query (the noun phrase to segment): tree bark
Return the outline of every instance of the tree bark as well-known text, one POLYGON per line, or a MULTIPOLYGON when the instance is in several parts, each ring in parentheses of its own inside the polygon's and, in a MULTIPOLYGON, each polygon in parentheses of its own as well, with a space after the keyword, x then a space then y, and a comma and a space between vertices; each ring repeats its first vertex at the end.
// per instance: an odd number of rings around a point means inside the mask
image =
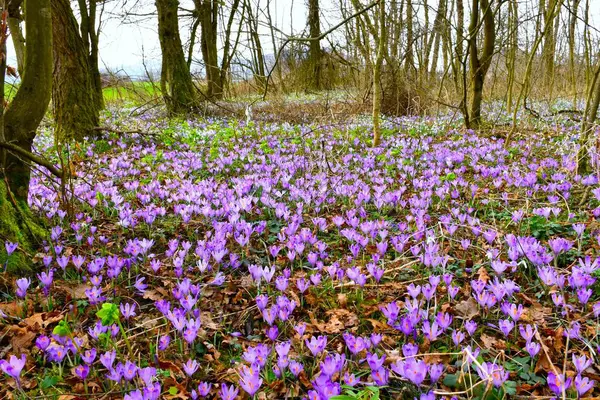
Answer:
POLYGON ((573 102, 573 108, 576 109, 577 107, 577 78, 575 54, 576 50, 575 46, 576 36, 575 38, 578 15, 578 11, 581 0, 571 0, 572 2, 570 6, 571 8, 571 12, 569 16, 569 29, 568 33, 569 53, 569 65, 571 86, 572 90, 573 102))
POLYGON ((94 128, 98 126, 99 110, 94 93, 93 75, 90 70, 89 61, 84 42, 79 32, 79 27, 71 8, 69 0, 52 0, 52 30, 54 69, 52 91, 52 97, 53 113, 56 125, 55 137, 59 143, 71 140, 81 141, 85 137, 94 133, 94 128))
POLYGON ((380 117, 381 111, 382 93, 381 72, 387 40, 385 21, 385 0, 380 0, 379 5, 379 29, 377 53, 373 71, 373 105, 372 109, 373 129, 373 146, 379 146, 381 139, 380 117))
POLYGON ((80 28, 83 41, 88 55, 89 63, 89 69, 91 76, 93 87, 93 94, 98 110, 104 109, 105 105, 102 89, 101 75, 99 69, 99 53, 98 49, 99 45, 98 34, 99 33, 96 29, 96 0, 89 0, 89 9, 87 0, 78 0, 81 18, 80 28))
POLYGON ((8 15, 8 25, 13 44, 15 51, 17 62, 17 69, 20 76, 23 74, 25 50, 25 40, 21 28, 21 23, 23 19, 21 9, 22 0, 14 0, 7 3, 8 15))
MULTIPOLYGON (((36 135, 36 130, 45 115, 51 97, 52 75, 52 17, 50 0, 25 0, 26 11, 25 16, 27 44, 25 51, 25 62, 20 86, 13 100, 6 109, 4 116, 4 129, 6 141, 12 142, 27 151, 31 152, 33 140, 36 135)), ((26 202, 29 188, 30 172, 29 164, 19 157, 7 151, 3 160, 4 174, 11 192, 18 201, 26 202)))
POLYGON ((217 34, 219 2, 216 0, 194 0, 195 7, 201 22, 201 48, 206 71, 207 87, 207 97, 213 99, 221 99, 223 96, 223 83, 221 80, 221 72, 218 63, 217 34))
POLYGON ((589 145, 590 140, 600 104, 600 62, 597 67, 588 89, 588 93, 584 118, 581 130, 579 143, 580 147, 578 153, 578 173, 583 174, 588 172, 590 168, 589 145))
POLYGON ((406 0, 406 26, 407 32, 406 41, 407 43, 405 61, 405 72, 408 78, 410 77, 415 68, 414 63, 413 47, 414 35, 414 26, 413 9, 412 0, 406 0))
POLYGON ((470 117, 471 124, 475 127, 479 127, 481 120, 481 107, 483 96, 483 92, 486 74, 491 64, 495 43, 495 26, 494 15, 488 0, 473 0, 471 20, 469 31, 469 46, 471 75, 472 91, 473 91, 471 104, 470 117), (483 14, 483 46, 481 58, 480 59, 477 43, 477 36, 479 28, 479 19, 480 7, 483 14))
POLYGON ((196 102, 195 89, 185 57, 179 32, 178 13, 179 0, 156 0, 156 5, 158 13, 158 31, 162 55, 161 76, 161 88, 166 105, 170 114, 181 114, 189 112, 196 106, 196 102))
MULTIPOLYGON (((322 51, 319 40, 313 40, 309 42, 309 54, 308 58, 310 75, 308 80, 309 88, 316 90, 320 90, 322 87, 322 51)), ((319 37, 321 33, 320 26, 320 15, 319 0, 308 0, 308 16, 309 34, 311 38, 319 37)))

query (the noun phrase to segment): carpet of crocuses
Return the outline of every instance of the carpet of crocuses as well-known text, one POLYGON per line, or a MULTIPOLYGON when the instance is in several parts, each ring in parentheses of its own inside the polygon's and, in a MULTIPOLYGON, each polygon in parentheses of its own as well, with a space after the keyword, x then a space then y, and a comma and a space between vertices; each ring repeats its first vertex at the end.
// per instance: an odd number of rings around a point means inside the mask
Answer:
MULTIPOLYGON (((384 143, 371 148, 369 124, 360 121, 337 126, 240 123, 228 120, 161 122, 148 117, 130 121, 115 114, 106 122, 152 129, 154 133, 105 136, 72 149, 72 165, 78 176, 70 183, 69 208, 48 176, 34 174, 30 192, 30 207, 45 220, 50 233, 46 244, 31 260, 35 273, 3 277, 0 391, 13 398, 100 399, 411 399, 590 398, 598 395, 600 335, 599 247, 600 188, 597 176, 576 174, 576 127, 546 120, 546 129, 516 135, 510 144, 491 132, 477 133, 453 127, 442 118, 405 118, 387 121, 384 143)), ((46 134, 38 138, 38 150, 44 152, 52 141, 46 134)), ((18 243, 5 242, 7 254, 19 251, 18 243)))

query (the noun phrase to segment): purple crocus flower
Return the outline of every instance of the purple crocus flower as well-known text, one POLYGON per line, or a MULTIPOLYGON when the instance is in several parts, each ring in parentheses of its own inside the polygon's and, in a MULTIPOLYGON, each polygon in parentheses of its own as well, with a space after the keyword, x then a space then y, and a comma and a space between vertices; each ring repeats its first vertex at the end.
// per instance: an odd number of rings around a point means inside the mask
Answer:
POLYGON ((499 387, 509 378, 509 372, 505 371, 503 367, 491 362, 486 362, 477 367, 477 371, 481 379, 490 381, 495 387, 499 387))
POLYGON ((8 375, 14 379, 18 387, 20 387, 20 376, 26 362, 26 355, 22 354, 20 359, 13 355, 10 357, 9 361, 4 360, 0 360, 0 368, 4 373, 8 375))
POLYGON ((89 373, 89 366, 84 364, 83 365, 79 365, 73 369, 73 374, 77 377, 82 380, 86 379, 89 373))
POLYGON ((15 243, 7 241, 5 243, 5 248, 8 256, 10 256, 18 247, 18 243, 15 243))
POLYGON ((228 386, 224 383, 222 383, 221 386, 219 393, 221 400, 233 400, 236 398, 239 391, 234 385, 228 386))
POLYGON ((527 343, 525 347, 530 356, 532 357, 536 356, 539 352, 541 348, 541 345, 538 343, 532 341, 527 343))
POLYGON ((565 380, 564 374, 559 374, 557 375, 552 372, 549 372, 547 381, 550 389, 557 395, 562 395, 563 391, 566 391, 570 387, 572 382, 572 378, 568 378, 565 380))
POLYGON ((203 397, 207 397, 210 392, 212 385, 213 384, 209 383, 201 381, 198 386, 198 394, 203 397))
POLYGON ((239 383, 241 388, 245 391, 252 397, 259 389, 263 381, 259 375, 259 365, 253 365, 249 367, 244 365, 241 369, 240 374, 240 378, 239 383))
POLYGON ((586 377, 582 377, 581 375, 577 375, 574 380, 574 385, 578 395, 578 398, 586 393, 590 390, 592 389, 595 384, 595 381, 591 380, 590 379, 586 377))
POLYGON ((310 342, 308 339, 305 342, 307 346, 313 355, 314 356, 316 356, 324 350, 327 344, 327 337, 325 336, 319 336, 315 338, 314 336, 310 338, 310 342))
POLYGON ((120 308, 121 313, 126 320, 127 320, 137 315, 135 311, 136 309, 136 304, 134 303, 122 303, 119 308, 120 308))
POLYGON ((22 298, 26 298, 27 291, 32 281, 28 278, 19 278, 21 279, 17 279, 16 283, 17 287, 16 293, 18 297, 22 298))
POLYGON ((183 368, 185 373, 190 377, 198 370, 199 366, 198 362, 195 360, 190 359, 185 363, 183 364, 183 368))
POLYGON ((35 342, 36 345, 40 350, 45 351, 51 343, 50 338, 44 335, 42 335, 38 337, 35 342))
POLYGON ((572 356, 572 361, 574 366, 576 370, 579 374, 583 373, 584 371, 592 365, 592 360, 587 358, 585 355, 579 356, 578 356, 574 354, 572 356))

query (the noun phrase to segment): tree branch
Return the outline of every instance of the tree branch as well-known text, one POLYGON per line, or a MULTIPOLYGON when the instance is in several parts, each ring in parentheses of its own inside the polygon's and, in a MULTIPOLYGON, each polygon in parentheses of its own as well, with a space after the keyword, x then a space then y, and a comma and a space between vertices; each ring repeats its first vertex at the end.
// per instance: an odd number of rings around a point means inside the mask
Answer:
POLYGON ((347 23, 351 20, 365 13, 374 7, 379 4, 380 0, 377 0, 360 10, 346 18, 328 30, 316 37, 302 38, 294 37, 290 37, 286 39, 277 52, 275 60, 271 68, 270 69, 265 81, 265 85, 263 94, 262 99, 264 101, 267 95, 269 82, 273 72, 277 66, 282 52, 287 44, 291 42, 303 42, 320 41, 328 35, 347 23))
POLYGON ((50 162, 12 143, 0 141, 0 147, 12 152, 33 162, 37 164, 46 168, 50 172, 58 178, 63 179, 64 175, 63 171, 57 168, 50 162))

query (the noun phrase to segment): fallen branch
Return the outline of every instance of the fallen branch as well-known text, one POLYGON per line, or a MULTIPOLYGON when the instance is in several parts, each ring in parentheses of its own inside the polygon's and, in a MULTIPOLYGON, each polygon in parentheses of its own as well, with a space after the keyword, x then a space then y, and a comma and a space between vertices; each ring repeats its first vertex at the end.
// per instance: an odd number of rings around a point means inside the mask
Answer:
POLYGON ((126 134, 135 134, 144 135, 153 134, 139 130, 121 131, 113 128, 107 127, 96 127, 92 129, 100 132, 110 132, 112 133, 125 135, 126 134))

